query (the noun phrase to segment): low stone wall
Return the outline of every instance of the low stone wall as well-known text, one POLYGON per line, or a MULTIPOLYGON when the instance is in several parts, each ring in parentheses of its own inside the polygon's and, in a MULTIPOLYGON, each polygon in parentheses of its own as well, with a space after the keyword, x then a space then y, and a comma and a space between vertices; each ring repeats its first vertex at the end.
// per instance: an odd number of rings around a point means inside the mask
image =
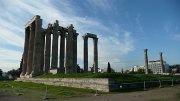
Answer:
POLYGON ((114 81, 110 79, 106 78, 19 78, 15 81, 29 82, 40 83, 48 85, 66 86, 71 87, 82 88, 86 88, 96 90, 107 92, 109 92, 116 89, 116 87, 112 87, 113 84, 114 86, 114 81))

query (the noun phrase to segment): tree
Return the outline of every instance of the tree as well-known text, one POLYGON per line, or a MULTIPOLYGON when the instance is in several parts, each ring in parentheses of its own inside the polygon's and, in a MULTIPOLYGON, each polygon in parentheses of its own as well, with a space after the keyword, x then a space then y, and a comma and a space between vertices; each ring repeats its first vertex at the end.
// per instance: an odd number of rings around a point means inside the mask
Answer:
POLYGON ((107 73, 111 73, 111 67, 109 62, 108 61, 107 73))
POLYGON ((0 68, 0 79, 2 79, 2 76, 3 72, 0 68))
POLYGON ((146 73, 144 72, 146 71, 142 68, 139 68, 137 72, 137 73, 142 74, 146 73))

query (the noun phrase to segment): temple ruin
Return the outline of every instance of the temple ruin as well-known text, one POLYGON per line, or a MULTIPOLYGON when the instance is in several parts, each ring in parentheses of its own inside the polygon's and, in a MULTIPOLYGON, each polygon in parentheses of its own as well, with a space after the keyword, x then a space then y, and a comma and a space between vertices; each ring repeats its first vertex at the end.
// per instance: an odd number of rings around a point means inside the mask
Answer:
MULTIPOLYGON (((67 74, 72 73, 77 73, 77 38, 79 34, 77 33, 72 24, 67 27, 58 26, 60 25, 56 19, 56 22, 52 24, 48 24, 48 26, 46 29, 42 28, 42 20, 39 15, 35 15, 25 26, 25 35, 24 50, 22 58, 22 70, 21 77, 30 77, 43 74, 47 74, 50 72, 55 73, 63 73, 67 74), (58 55, 58 46, 60 47, 59 52, 60 55, 58 55), (58 41, 60 37, 60 44, 58 41), (58 61, 59 63, 59 68, 58 65, 58 61)), ((96 35, 88 33, 87 33, 83 36, 84 40, 84 70, 86 74, 88 71, 88 38, 93 38, 94 40, 94 73, 97 73, 98 67, 98 48, 97 43, 98 39, 96 35)))

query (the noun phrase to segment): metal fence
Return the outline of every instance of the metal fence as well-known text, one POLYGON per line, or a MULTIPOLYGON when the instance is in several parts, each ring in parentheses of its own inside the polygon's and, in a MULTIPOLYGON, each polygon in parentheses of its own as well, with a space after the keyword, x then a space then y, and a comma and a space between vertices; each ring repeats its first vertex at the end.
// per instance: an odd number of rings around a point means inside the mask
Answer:
POLYGON ((176 84, 180 84, 180 80, 175 80, 171 79, 173 80, 166 80, 152 81, 137 82, 128 83, 116 84, 113 86, 118 90, 132 90, 141 89, 145 90, 149 88, 158 87, 160 88, 164 86, 174 86, 176 84))

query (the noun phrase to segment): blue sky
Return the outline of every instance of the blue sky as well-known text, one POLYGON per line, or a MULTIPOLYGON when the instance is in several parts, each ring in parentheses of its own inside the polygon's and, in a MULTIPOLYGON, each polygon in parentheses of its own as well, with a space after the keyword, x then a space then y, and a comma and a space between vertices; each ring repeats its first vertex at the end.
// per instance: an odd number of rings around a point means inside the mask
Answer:
MULTIPOLYGON (((178 47, 180 40, 180 0, 0 0, 0 64, 0 68, 6 71, 18 68, 22 56, 24 43, 24 28, 26 23, 35 15, 40 15, 43 20, 43 27, 46 28, 48 23, 52 23, 58 19, 61 26, 67 26, 72 23, 79 34, 78 39, 78 62, 82 68, 83 66, 83 42, 82 35, 87 32, 97 34, 98 38, 99 62, 99 67, 103 68, 107 67, 107 62, 111 62, 111 67, 118 71, 122 68, 126 68, 130 67, 134 65, 144 65, 144 57, 143 49, 148 47, 149 60, 159 59, 159 52, 162 51, 165 60, 170 64, 176 64, 180 63, 179 56, 180 58, 180 47, 178 47)), ((89 41, 89 66, 92 66, 93 62, 93 43, 91 39, 89 41)))

